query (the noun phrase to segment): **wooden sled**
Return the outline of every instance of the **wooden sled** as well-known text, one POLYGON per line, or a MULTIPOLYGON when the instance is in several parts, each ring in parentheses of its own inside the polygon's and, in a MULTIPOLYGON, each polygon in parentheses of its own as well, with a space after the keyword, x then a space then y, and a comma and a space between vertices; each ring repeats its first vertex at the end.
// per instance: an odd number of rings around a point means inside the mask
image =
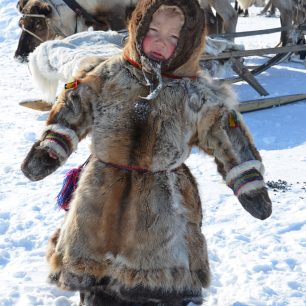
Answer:
POLYGON ((53 105, 45 101, 40 99, 41 100, 33 100, 23 101, 19 102, 19 105, 35 110, 42 111, 50 111, 53 105))
POLYGON ((284 31, 302 31, 306 30, 306 23, 302 23, 304 24, 296 25, 289 25, 281 27, 273 28, 269 29, 257 30, 238 32, 230 33, 220 33, 208 35, 212 38, 224 38, 228 39, 240 37, 252 36, 268 34, 284 31))
MULTIPOLYGON (((271 48, 264 48, 260 49, 246 50, 223 52, 217 55, 205 55, 201 57, 201 61, 217 60, 232 59, 232 70, 239 76, 225 79, 220 79, 220 81, 224 81, 229 83, 233 83, 241 81, 245 81, 258 92, 261 96, 265 96, 269 94, 256 79, 255 76, 265 71, 271 67, 288 59, 294 52, 305 51, 306 49, 306 45, 287 45, 287 46, 271 48), (238 59, 250 56, 264 56, 269 54, 275 54, 275 56, 270 59, 265 63, 253 69, 248 68, 238 59)), ((268 34, 276 32, 287 31, 302 32, 306 30, 306 23, 298 25, 291 25, 283 27, 261 30, 230 33, 222 34, 213 34, 209 36, 212 38, 220 38, 231 39, 239 37, 244 37, 268 34)))
MULTIPOLYGON (((259 83, 254 77, 255 76, 265 71, 274 65, 283 61, 287 59, 294 51, 289 52, 276 54, 275 56, 271 58, 265 63, 253 69, 249 69, 236 59, 238 57, 234 56, 233 65, 233 70, 240 76, 226 79, 221 79, 218 81, 222 82, 235 83, 243 80, 248 82, 261 96, 265 96, 269 94, 259 83)), ((22 106, 32 109, 42 111, 49 111, 53 105, 43 100, 29 100, 27 101, 21 101, 19 104, 22 106)), ((291 46, 291 51, 293 47, 298 47, 298 50, 306 50, 306 44, 301 46, 291 46)), ((282 51, 285 49, 281 48, 274 48, 272 49, 282 49, 276 51, 282 51)), ((289 47, 286 47, 286 52, 289 47)), ((283 97, 289 97, 288 95, 283 97)), ((238 52, 243 52, 241 51, 235 51, 238 52)), ((296 50, 296 48, 293 49, 296 50)))
POLYGON ((239 111, 242 113, 260 110, 273 107, 287 104, 300 101, 302 100, 306 100, 306 94, 292 94, 294 95, 289 95, 274 97, 262 99, 245 101, 239 103, 239 111))
POLYGON ((260 84, 256 79, 255 76, 265 71, 273 66, 282 62, 289 58, 294 52, 302 51, 306 51, 306 45, 291 45, 293 46, 288 46, 272 48, 268 48, 249 50, 233 51, 227 52, 223 52, 218 55, 205 55, 201 57, 201 61, 217 60, 232 59, 232 68, 239 76, 225 79, 219 79, 219 81, 224 82, 233 83, 241 81, 245 81, 258 92, 261 96, 265 96, 269 94, 260 84), (262 56, 268 54, 276 54, 263 64, 251 70, 246 67, 239 59, 239 58, 251 56, 262 56))
MULTIPOLYGON (((225 79, 219 79, 220 82, 234 83, 241 81, 245 81, 257 91, 262 96, 267 96, 269 94, 258 81, 255 76, 265 71, 274 65, 282 62, 295 52, 306 50, 306 45, 293 45, 281 47, 235 51, 223 52, 217 55, 204 55, 201 57, 201 61, 232 59, 232 69, 239 76, 225 79), (253 68, 246 67, 239 59, 244 57, 253 56, 264 56, 270 54, 276 54, 271 58, 270 58, 263 64, 253 68)), ((298 95, 290 95, 251 101, 246 101, 241 104, 241 111, 245 112, 293 102, 305 99, 304 94, 298 95)), ((293 26, 263 30, 255 31, 239 32, 227 34, 218 34, 210 35, 211 38, 217 37, 230 38, 265 34, 293 29, 293 26)), ((34 110, 43 111, 50 111, 52 104, 42 100, 31 100, 29 101, 23 101, 19 103, 20 105, 34 110)), ((306 30, 306 24, 298 25, 298 30, 306 30)))

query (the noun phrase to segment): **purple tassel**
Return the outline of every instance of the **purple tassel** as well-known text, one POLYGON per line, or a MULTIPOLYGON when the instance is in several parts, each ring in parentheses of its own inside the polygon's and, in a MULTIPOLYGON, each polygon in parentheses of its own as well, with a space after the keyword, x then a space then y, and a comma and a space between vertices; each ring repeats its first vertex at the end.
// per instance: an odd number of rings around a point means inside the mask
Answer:
POLYGON ((68 211, 72 195, 77 186, 78 178, 79 180, 79 175, 84 165, 82 165, 77 168, 73 168, 66 173, 66 176, 63 182, 63 185, 61 190, 57 196, 57 204, 60 209, 65 209, 63 210, 68 211))

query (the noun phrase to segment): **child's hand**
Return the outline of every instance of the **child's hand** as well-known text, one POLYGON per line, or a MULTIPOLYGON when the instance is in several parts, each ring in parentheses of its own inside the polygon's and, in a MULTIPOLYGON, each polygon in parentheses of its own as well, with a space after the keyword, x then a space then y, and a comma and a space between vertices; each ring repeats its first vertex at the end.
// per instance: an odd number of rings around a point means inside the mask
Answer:
POLYGON ((272 204, 270 199, 266 188, 262 188, 260 189, 254 190, 247 193, 241 194, 238 198, 240 202, 244 208, 246 210, 254 217, 263 220, 267 218, 271 215, 272 211, 272 204))
POLYGON ((21 165, 21 169, 25 176, 31 180, 34 181, 40 180, 44 178, 48 175, 55 171, 60 165, 60 161, 57 155, 49 150, 45 147, 41 147, 39 141, 32 146, 30 151, 21 165))

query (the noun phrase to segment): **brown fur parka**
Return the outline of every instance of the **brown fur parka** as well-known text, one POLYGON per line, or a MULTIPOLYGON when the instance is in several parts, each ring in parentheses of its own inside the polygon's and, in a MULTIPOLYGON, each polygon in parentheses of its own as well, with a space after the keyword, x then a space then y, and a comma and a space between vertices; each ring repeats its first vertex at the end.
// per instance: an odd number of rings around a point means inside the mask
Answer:
MULTIPOLYGON (((130 37, 123 54, 109 59, 85 75, 76 88, 63 91, 49 116, 45 132, 29 153, 22 166, 23 173, 33 180, 39 180, 48 175, 65 162, 80 140, 92 133, 91 159, 82 174, 69 211, 61 228, 51 240, 47 256, 50 267, 50 280, 63 289, 87 291, 95 288, 126 301, 139 302, 151 301, 176 305, 183 300, 201 304, 201 289, 209 285, 210 273, 205 239, 201 231, 201 205, 195 180, 184 163, 194 145, 214 156, 220 173, 239 198, 265 187, 262 179, 263 169, 261 160, 242 119, 236 111, 236 98, 227 86, 216 83, 199 70, 199 60, 203 47, 205 35, 203 15, 196 0, 145 0, 139 2, 130 22, 130 37), (181 8, 186 18, 175 54, 161 66, 162 88, 152 100, 140 98, 148 95, 150 90, 144 77, 141 43, 154 12, 162 4, 175 5, 181 8), (243 184, 244 174, 251 172, 254 179, 243 184), (59 157, 56 161, 48 156, 49 151, 56 152, 59 157), (132 61, 139 63, 133 66, 132 61)), ((155 86, 157 81, 154 72, 149 69, 146 74, 155 86)), ((260 210, 266 218, 271 212, 268 207, 260 210)))

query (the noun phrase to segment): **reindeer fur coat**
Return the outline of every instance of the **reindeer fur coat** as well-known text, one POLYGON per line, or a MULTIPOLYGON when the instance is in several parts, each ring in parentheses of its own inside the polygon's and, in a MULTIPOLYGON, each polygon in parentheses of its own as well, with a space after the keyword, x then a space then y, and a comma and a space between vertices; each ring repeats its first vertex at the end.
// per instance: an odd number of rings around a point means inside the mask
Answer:
POLYGON ((199 70, 199 61, 205 36, 203 16, 196 0, 146 0, 140 1, 131 18, 129 29, 129 40, 122 55, 115 56, 100 64, 81 78, 76 88, 63 91, 50 112, 45 131, 39 140, 33 146, 22 165, 23 173, 32 180, 40 180, 54 171, 65 162, 79 141, 91 132, 92 142, 91 151, 92 157, 82 173, 68 213, 61 227, 50 240, 47 256, 50 268, 49 279, 62 289, 84 291, 98 288, 123 300, 136 302, 153 301, 175 305, 176 301, 190 301, 201 304, 201 289, 209 285, 210 273, 205 239, 201 231, 201 205, 195 180, 184 163, 194 145, 214 156, 219 172, 238 197, 244 207, 254 216, 261 219, 267 218, 271 212, 271 205, 263 181, 263 168, 259 154, 242 119, 236 110, 236 100, 229 87, 216 83, 199 70), (186 16, 177 47, 172 57, 160 65, 161 79, 157 80, 153 64, 144 56, 141 44, 153 14, 161 4, 178 6, 186 16), (155 87, 157 82, 163 87, 150 100, 141 98, 150 94, 144 74, 155 87), (58 155, 57 159, 51 158, 49 152, 58 155))

